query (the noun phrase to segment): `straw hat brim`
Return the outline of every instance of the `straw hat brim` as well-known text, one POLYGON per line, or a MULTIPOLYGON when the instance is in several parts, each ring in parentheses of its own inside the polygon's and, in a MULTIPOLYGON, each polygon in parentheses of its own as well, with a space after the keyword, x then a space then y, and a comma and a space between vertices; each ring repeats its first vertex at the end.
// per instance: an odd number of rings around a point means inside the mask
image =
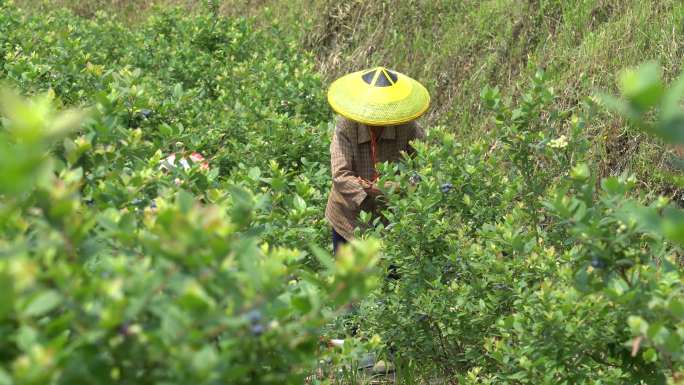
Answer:
POLYGON ((337 113, 349 119, 368 125, 395 125, 405 123, 416 119, 425 113, 429 107, 430 97, 426 88, 416 80, 397 72, 392 72, 397 75, 397 80, 391 86, 381 87, 371 85, 362 80, 362 75, 368 70, 351 73, 335 80, 331 85, 328 91, 328 101, 332 109, 337 113))

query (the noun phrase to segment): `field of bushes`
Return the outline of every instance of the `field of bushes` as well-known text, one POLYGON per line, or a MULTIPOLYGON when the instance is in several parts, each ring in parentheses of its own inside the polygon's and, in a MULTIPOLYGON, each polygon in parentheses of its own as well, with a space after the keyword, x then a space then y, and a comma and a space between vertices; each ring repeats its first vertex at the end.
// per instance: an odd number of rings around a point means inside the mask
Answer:
POLYGON ((684 79, 679 77, 684 9, 678 2, 530 1, 518 8, 505 1, 465 2, 408 2, 238 1, 150 5, 145 2, 80 3, 0 1, 0 384, 361 384, 355 365, 369 350, 395 365, 394 383, 503 384, 684 384, 684 212, 681 207, 684 79), (335 118, 324 100, 327 83, 339 73, 389 60, 427 85, 436 101, 424 122, 427 138, 414 144, 416 156, 380 166, 382 181, 393 180, 402 188, 386 194, 385 224, 364 214, 361 220, 375 223, 334 258, 323 212, 330 184, 328 147, 335 118), (345 338, 343 348, 330 348, 330 338, 345 338))

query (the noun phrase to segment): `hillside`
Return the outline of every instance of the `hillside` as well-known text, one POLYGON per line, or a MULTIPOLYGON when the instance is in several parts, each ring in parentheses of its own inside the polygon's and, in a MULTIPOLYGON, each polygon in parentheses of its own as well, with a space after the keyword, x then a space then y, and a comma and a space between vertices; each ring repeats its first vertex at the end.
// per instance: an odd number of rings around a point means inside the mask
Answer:
MULTIPOLYGON (((576 110, 583 99, 600 90, 614 90, 618 70, 650 60, 657 60, 663 67, 665 79, 672 79, 682 68, 684 48, 684 4, 677 0, 646 1, 630 0, 563 0, 409 1, 235 0, 220 2, 217 7, 224 14, 239 16, 248 15, 263 23, 278 23, 300 42, 300 49, 315 53, 319 70, 328 81, 355 69, 384 65, 411 75, 425 83, 433 98, 433 106, 427 117, 428 122, 448 125, 462 139, 476 137, 491 128, 491 122, 480 101, 480 91, 484 85, 497 85, 505 96, 518 97, 538 68, 544 68, 552 79, 557 97, 554 103, 562 110, 576 110)), ((588 129, 594 140, 593 154, 603 175, 617 175, 625 171, 635 173, 644 181, 643 188, 681 199, 683 194, 666 171, 670 169, 671 150, 628 128, 614 116, 602 115, 589 124, 588 129)), ((90 0, 76 3, 55 1, 88 17, 98 9, 110 9, 134 22, 144 17, 143 9, 151 9, 152 2, 117 2, 113 5, 90 0)), ((167 0, 160 3, 195 10, 204 4, 196 0, 167 0)), ((20 0, 26 3, 35 6, 35 0, 20 0)))
POLYGON ((537 1, 223 1, 52 1, 0 1, 0 333, 0 384, 323 384, 348 385, 362 383, 357 366, 371 351, 394 365, 396 383, 503 384, 683 384, 684 375, 684 212, 681 208, 681 161, 674 152, 684 144, 684 77, 680 76, 684 6, 681 2, 537 1), (414 154, 394 163, 377 164, 380 215, 360 214, 356 240, 331 257, 330 230, 323 214, 332 183, 329 148, 335 124, 324 95, 330 81, 348 70, 380 64, 408 73, 428 85, 435 103, 422 121, 427 137, 412 142, 414 154), (329 341, 341 338, 347 342, 339 349, 329 341))
MULTIPOLYGON (((482 85, 497 85, 504 95, 516 97, 530 84, 530 79, 538 68, 544 68, 552 79, 557 97, 554 103, 562 110, 575 110, 583 99, 599 90, 615 90, 617 71, 650 60, 656 60, 663 66, 666 78, 670 79, 681 71, 684 51, 684 4, 676 0, 648 1, 501 0, 464 2, 463 1, 409 1, 333 2, 327 1, 278 2, 265 4, 292 17, 299 17, 298 10, 305 9, 311 20, 305 27, 297 26, 305 47, 316 53, 321 71, 330 79, 354 69, 383 64, 412 75, 426 83, 434 98, 434 105, 427 120, 449 125, 462 138, 477 137, 492 126, 480 101, 482 85)), ((649 187, 672 194, 674 188, 660 171, 667 166, 668 155, 661 145, 647 140, 639 133, 631 130, 614 117, 604 115, 590 123, 589 129, 595 140, 595 157, 604 175, 617 175, 624 171, 634 172, 649 183, 649 187)))

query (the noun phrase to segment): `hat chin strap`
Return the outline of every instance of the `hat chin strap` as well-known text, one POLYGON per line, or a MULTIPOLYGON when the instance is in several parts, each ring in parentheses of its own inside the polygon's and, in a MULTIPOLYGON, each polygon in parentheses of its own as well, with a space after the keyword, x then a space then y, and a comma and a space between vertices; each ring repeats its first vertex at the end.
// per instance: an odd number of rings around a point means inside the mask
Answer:
POLYGON ((370 145, 371 159, 373 166, 373 176, 371 181, 374 182, 380 177, 377 171, 375 166, 377 162, 377 141, 381 137, 385 127, 383 126, 370 126, 368 127, 370 134, 370 145), (377 134, 375 133, 377 129, 377 134))

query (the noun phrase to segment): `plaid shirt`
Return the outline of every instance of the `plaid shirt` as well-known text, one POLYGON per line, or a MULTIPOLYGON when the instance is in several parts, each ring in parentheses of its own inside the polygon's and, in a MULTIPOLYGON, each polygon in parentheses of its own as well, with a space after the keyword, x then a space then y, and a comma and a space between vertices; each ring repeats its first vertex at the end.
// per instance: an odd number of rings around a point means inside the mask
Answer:
MULTIPOLYGON (((374 199, 368 195, 357 179, 358 176, 368 180, 373 180, 374 168, 371 156, 371 138, 368 126, 345 118, 339 118, 336 127, 330 148, 331 158, 332 186, 327 205, 325 214, 328 221, 338 233, 348 240, 352 239, 354 229, 357 225, 357 219, 361 210, 368 212, 376 213, 377 209, 374 199)), ((377 162, 398 161, 401 157, 401 152, 414 153, 409 143, 411 140, 424 137, 423 131, 417 123, 410 122, 401 125, 384 127, 382 134, 377 143, 376 152, 377 162)))

